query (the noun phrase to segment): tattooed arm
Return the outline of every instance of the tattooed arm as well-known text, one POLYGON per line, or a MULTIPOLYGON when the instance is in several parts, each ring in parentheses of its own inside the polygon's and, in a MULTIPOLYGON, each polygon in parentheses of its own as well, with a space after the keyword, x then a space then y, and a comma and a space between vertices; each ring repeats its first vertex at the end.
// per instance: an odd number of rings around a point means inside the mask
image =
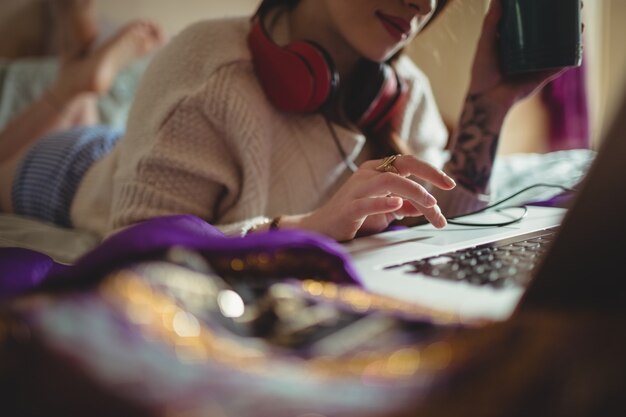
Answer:
POLYGON ((429 187, 445 217, 453 217, 483 208, 489 203, 489 186, 501 130, 507 113, 516 103, 540 90, 546 83, 560 75, 564 71, 559 69, 511 76, 501 73, 498 59, 497 44, 498 23, 502 14, 501 0, 491 0, 489 10, 484 20, 472 67, 468 95, 463 108, 462 115, 450 147, 451 153, 449 160, 443 168, 460 185, 449 191, 429 187))
POLYGON ((463 109, 461 119, 450 147, 451 152, 449 161, 445 165, 443 170, 457 182, 457 187, 450 191, 432 189, 432 194, 437 200, 442 213, 447 217, 452 217, 468 213, 485 207, 489 202, 489 185, 498 144, 501 128, 510 106, 496 95, 477 93, 467 95, 463 109))
POLYGON ((489 99, 485 94, 470 94, 466 99, 458 129, 451 148, 451 158, 444 169, 461 185, 470 191, 477 194, 487 194, 489 186, 489 182, 496 153, 501 129, 506 112, 501 106, 489 99))
POLYGON ((468 212, 477 207, 471 200, 479 201, 489 190, 489 184, 502 126, 507 113, 519 101, 533 94, 561 73, 560 69, 513 76, 507 76, 500 71, 497 49, 497 29, 502 12, 500 0, 491 0, 490 8, 485 18, 472 67, 469 91, 455 136, 451 144, 451 158, 444 168, 462 187, 452 192, 464 196, 436 196, 438 200, 446 200, 446 205, 454 208, 450 213, 468 212), (460 199, 465 201, 459 203, 451 201, 460 199))

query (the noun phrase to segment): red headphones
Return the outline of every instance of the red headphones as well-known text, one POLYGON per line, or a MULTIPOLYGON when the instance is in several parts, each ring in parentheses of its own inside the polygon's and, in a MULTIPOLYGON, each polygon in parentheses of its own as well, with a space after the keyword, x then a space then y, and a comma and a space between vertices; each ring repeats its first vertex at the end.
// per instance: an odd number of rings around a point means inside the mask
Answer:
MULTIPOLYGON (((262 23, 263 16, 257 14, 253 19, 251 31, 248 36, 248 42, 252 55, 254 67, 266 95, 271 103, 279 110, 296 113, 311 113, 319 110, 336 96, 339 86, 339 78, 329 54, 317 44, 307 41, 295 41, 283 47, 276 44, 270 37, 262 23)), ((391 66, 385 63, 377 63, 364 60, 354 75, 352 85, 346 93, 345 113, 349 120, 365 130, 375 131, 385 126, 403 105, 401 97, 405 96, 407 88, 391 66)))

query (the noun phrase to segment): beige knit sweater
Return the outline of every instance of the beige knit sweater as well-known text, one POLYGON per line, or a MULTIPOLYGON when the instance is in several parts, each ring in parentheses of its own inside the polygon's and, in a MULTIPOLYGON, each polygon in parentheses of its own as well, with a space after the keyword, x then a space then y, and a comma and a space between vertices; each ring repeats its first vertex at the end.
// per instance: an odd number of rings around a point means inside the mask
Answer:
MULTIPOLYGON (((119 228, 154 216, 185 213, 196 215, 216 225, 229 234, 236 234, 248 225, 265 217, 309 212, 324 202, 350 174, 323 117, 316 114, 308 115, 288 114, 277 111, 267 100, 255 75, 246 39, 250 26, 248 16, 200 22, 188 28, 176 37, 154 58, 139 87, 130 113, 126 134, 111 154, 93 165, 81 183, 71 209, 74 226, 104 235, 119 228)), ((394 123, 415 154, 442 167, 447 134, 426 78, 407 57, 397 63, 397 71, 410 82, 410 94, 406 114, 394 123)), ((335 126, 341 145, 350 158, 358 163, 368 158, 368 148, 362 135, 335 126)), ((442 204, 470 207, 476 204, 476 196, 458 189, 438 198, 442 204)), ((270 32, 278 43, 285 43, 289 36, 285 19, 279 19, 270 32)))

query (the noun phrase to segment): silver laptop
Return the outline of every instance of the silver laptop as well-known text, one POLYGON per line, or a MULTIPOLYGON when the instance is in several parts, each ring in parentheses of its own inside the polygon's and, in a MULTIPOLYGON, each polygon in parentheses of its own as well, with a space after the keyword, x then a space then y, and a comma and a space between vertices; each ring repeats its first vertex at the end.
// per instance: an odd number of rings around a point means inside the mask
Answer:
MULTIPOLYGON (((528 214, 520 221, 504 227, 448 226, 440 231, 428 224, 357 239, 344 244, 365 287, 371 291, 408 301, 429 309, 450 312, 467 321, 507 319, 520 304, 523 295, 525 303, 542 303, 546 298, 565 298, 575 277, 579 277, 577 290, 581 297, 588 293, 591 279, 599 275, 610 276, 622 266, 616 262, 626 258, 626 154, 626 94, 617 115, 569 210, 559 208, 528 206, 528 214), (552 291, 548 297, 546 287, 552 291), (613 265, 613 271, 605 265, 613 265)), ((491 211, 463 218, 465 222, 486 223, 502 222, 519 215, 514 208, 500 212, 491 211)), ((617 295, 622 301, 626 301, 626 295, 617 295)), ((626 272, 615 272, 620 276, 626 276, 626 272)))

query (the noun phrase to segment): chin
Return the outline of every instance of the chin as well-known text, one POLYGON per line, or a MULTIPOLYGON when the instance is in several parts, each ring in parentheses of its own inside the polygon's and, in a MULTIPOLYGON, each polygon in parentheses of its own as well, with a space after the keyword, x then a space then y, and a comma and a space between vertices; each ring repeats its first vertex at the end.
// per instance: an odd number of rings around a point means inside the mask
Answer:
POLYGON ((391 48, 387 47, 374 48, 370 47, 366 49, 364 48, 360 51, 360 55, 366 59, 376 62, 384 62, 388 60, 396 53, 402 48, 396 47, 391 48))
POLYGON ((390 50, 385 51, 385 53, 374 55, 376 56, 369 57, 365 57, 375 62, 385 62, 392 58, 397 52, 401 50, 401 48, 394 48, 393 50, 389 51, 390 50))
POLYGON ((358 44, 354 43, 354 49, 361 57, 374 62, 386 62, 391 58, 399 51, 407 45, 407 42, 395 43, 391 43, 387 41, 378 40, 365 44, 362 41, 358 44))

